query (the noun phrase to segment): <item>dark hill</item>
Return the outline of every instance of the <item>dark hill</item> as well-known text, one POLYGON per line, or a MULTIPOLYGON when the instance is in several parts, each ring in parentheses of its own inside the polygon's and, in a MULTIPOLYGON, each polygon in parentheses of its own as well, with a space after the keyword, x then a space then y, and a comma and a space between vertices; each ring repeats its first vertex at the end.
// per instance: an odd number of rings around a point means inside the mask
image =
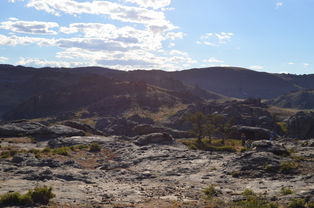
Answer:
POLYGON ((83 78, 76 84, 55 90, 51 90, 39 95, 31 97, 21 104, 4 115, 4 118, 8 120, 43 117, 63 114, 67 112, 75 112, 85 108, 90 112, 99 115, 117 115, 132 109, 139 108, 150 111, 158 111, 159 108, 164 106, 170 108, 182 104, 190 104, 200 102, 203 100, 193 94, 171 91, 153 86, 142 82, 136 82, 118 81, 95 75, 91 75, 83 78))
POLYGON ((171 77, 175 78, 185 83, 185 84, 196 85, 203 89, 219 93, 229 97, 246 98, 250 97, 271 98, 284 94, 297 89, 297 88, 291 81, 284 79, 276 74, 272 74, 263 72, 258 72, 246 69, 241 68, 229 67, 211 67, 213 68, 208 68, 185 70, 183 71, 171 72, 171 77))
POLYGON ((268 104, 273 105, 284 108, 304 109, 314 109, 314 90, 299 90, 301 91, 297 91, 286 94, 274 99, 267 102, 268 104))
MULTIPOLYGON (((170 72, 158 70, 145 71, 141 70, 131 71, 128 72, 99 67, 61 68, 37 68, 18 66, 4 65, 0 65, 0 116, 8 112, 18 111, 24 114, 23 110, 26 102, 30 106, 30 100, 45 95, 53 95, 56 100, 52 103, 62 100, 61 97, 67 97, 61 93, 66 92, 75 86, 81 89, 82 82, 92 75, 94 77, 106 77, 114 83, 144 83, 145 85, 172 92, 185 95, 186 99, 190 99, 187 96, 195 97, 206 100, 224 99, 225 101, 229 97, 241 98, 258 97, 265 99, 271 99, 296 90, 314 88, 314 75, 306 75, 274 74, 254 71, 242 68, 230 67, 216 67, 170 72)), ((85 95, 83 91, 71 92, 72 93, 82 93, 85 97, 86 101, 91 100, 87 105, 96 104, 94 99, 98 96, 103 97, 102 90, 95 90, 95 93, 91 92, 85 95)), ((59 106, 62 110, 72 110, 71 107, 76 108, 73 102, 71 105, 59 106)), ((113 89, 122 85, 113 84, 112 87, 112 92, 118 93, 117 89, 113 89)), ((78 102, 80 107, 86 104, 78 102)), ((51 99, 47 99, 47 107, 51 99)), ((302 108, 307 107, 302 103, 302 108)), ((284 106, 296 106, 294 105, 281 105, 284 106)), ((102 89, 99 85, 97 88, 102 89)), ((27 107, 28 111, 31 108, 27 107)))

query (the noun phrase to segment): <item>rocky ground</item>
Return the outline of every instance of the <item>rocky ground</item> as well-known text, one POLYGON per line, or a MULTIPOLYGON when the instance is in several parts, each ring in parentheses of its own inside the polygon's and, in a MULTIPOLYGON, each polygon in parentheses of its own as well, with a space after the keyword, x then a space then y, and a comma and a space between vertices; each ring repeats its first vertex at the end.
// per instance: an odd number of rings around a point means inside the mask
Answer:
POLYGON ((233 153, 210 152, 191 150, 164 134, 154 134, 138 138, 91 136, 60 137, 44 141, 35 142, 27 137, 11 138, 2 138, 1 142, 0 177, 0 194, 12 191, 24 192, 39 185, 51 185, 56 196, 53 202, 58 208, 62 205, 68 207, 169 207, 178 202, 199 202, 203 196, 203 190, 212 184, 218 192, 217 196, 225 201, 241 201, 242 193, 247 188, 264 195, 271 200, 284 202, 291 198, 300 197, 314 200, 314 140, 296 141, 285 139, 274 142, 261 141, 253 143, 254 148, 250 151, 233 153), (280 190, 284 187, 294 190, 291 195, 283 195, 280 190), (100 151, 91 151, 90 146, 93 142, 100 145, 100 151), (60 152, 53 153, 53 149, 63 149, 59 147, 73 147, 60 152), (2 155, 6 151, 13 151, 12 155, 2 155))

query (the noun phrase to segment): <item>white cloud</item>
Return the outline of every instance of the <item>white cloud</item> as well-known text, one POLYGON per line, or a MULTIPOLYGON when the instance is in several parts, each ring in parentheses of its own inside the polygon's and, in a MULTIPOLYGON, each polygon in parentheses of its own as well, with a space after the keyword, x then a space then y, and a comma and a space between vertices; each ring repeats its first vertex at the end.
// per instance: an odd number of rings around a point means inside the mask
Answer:
POLYGON ((19 32, 35 34, 53 34, 58 33, 59 36, 52 38, 33 36, 20 36, 12 34, 6 35, 0 35, 0 45, 8 45, 12 46, 23 45, 34 45, 59 48, 55 58, 49 60, 45 59, 40 59, 33 57, 21 58, 18 63, 23 65, 67 67, 80 65, 82 63, 88 63, 85 65, 99 65, 126 70, 133 69, 159 69, 172 70, 181 68, 183 66, 190 66, 196 63, 186 52, 166 48, 175 46, 175 40, 184 38, 185 34, 176 30, 178 28, 167 19, 164 12, 172 10, 170 7, 171 0, 80 0, 24 0, 26 7, 32 8, 59 16, 67 14, 77 17, 84 14, 95 15, 124 23, 118 25, 128 25, 126 26, 118 26, 113 24, 95 23, 73 23, 69 25, 58 26, 56 25, 48 25, 43 22, 35 22, 39 24, 33 27, 29 26, 25 28, 16 27, 13 23, 20 23, 24 26, 29 22, 16 19, 8 19, 7 22, 11 22, 7 28, 14 32, 19 32))
POLYGON ((8 0, 8 2, 13 3, 15 3, 17 1, 25 1, 23 0, 8 0))
POLYGON ((55 42, 55 39, 41 38, 34 37, 20 36, 14 36, 16 35, 9 36, 1 35, 0 33, 0 45, 7 45, 11 46, 22 45, 26 45, 35 44, 39 46, 54 46, 55 42))
POLYGON ((1 57, 0 55, 0 63, 3 63, 7 61, 9 59, 6 57, 1 57))
MULTIPOLYGON (((90 1, 80 2, 73 0, 60 0, 56 1, 48 0, 28 0, 27 7, 30 7, 56 15, 60 15, 63 13, 74 15, 85 14, 104 15, 108 15, 111 19, 118 20, 124 22, 144 24, 153 31, 157 32, 164 31, 172 30, 176 28, 171 22, 167 20, 163 12, 139 7, 122 5, 114 2, 106 1, 90 1)), ((149 6, 151 1, 147 1, 149 6)), ((161 0, 162 2, 165 0, 161 0)))
POLYGON ((208 58, 210 59, 203 60, 203 62, 212 63, 224 63, 224 61, 222 60, 217 59, 213 57, 208 58))
POLYGON ((260 70, 264 69, 264 66, 258 65, 253 65, 255 66, 251 66, 248 68, 255 70, 260 70))
POLYGON ((303 66, 305 68, 309 67, 311 65, 307 63, 304 63, 303 66))
POLYGON ((56 61, 50 61, 45 59, 31 58, 27 58, 21 57, 17 63, 19 65, 27 66, 44 67, 73 67, 82 66, 86 66, 90 63, 84 62, 74 62, 56 61))
POLYGON ((56 28, 60 26, 56 23, 54 22, 50 22, 30 21, 19 21, 18 19, 14 18, 10 18, 10 21, 8 21, 0 22, 0 29, 10 30, 10 31, 19 33, 38 34, 42 34, 53 35, 57 34, 57 32, 53 30, 50 29, 52 28, 56 28))
POLYGON ((276 4, 276 8, 282 7, 284 4, 283 2, 277 2, 276 4))
POLYGON ((57 53, 57 58, 69 59, 73 60, 77 59, 81 60, 85 60, 89 62, 89 65, 101 65, 107 67, 120 69, 124 70, 141 69, 155 69, 176 70, 180 69, 184 64, 191 65, 197 62, 190 58, 188 54, 181 51, 177 51, 173 50, 169 52, 165 51, 159 54, 155 54, 141 49, 130 51, 123 52, 115 51, 91 51, 79 48, 69 48, 64 51, 57 53))
POLYGON ((179 39, 183 39, 186 34, 185 34, 182 32, 169 32, 166 34, 166 38, 172 40, 179 39))
POLYGON ((201 36, 199 41, 197 41, 197 44, 199 44, 211 46, 217 46, 219 45, 228 43, 232 38, 235 35, 232 33, 228 32, 222 32, 218 33, 208 33, 204 35, 201 36))
POLYGON ((294 65, 296 63, 292 62, 287 63, 290 65, 294 65))
POLYGON ((171 4, 171 0, 125 0, 123 1, 134 3, 140 5, 141 7, 157 9, 169 6, 171 4))

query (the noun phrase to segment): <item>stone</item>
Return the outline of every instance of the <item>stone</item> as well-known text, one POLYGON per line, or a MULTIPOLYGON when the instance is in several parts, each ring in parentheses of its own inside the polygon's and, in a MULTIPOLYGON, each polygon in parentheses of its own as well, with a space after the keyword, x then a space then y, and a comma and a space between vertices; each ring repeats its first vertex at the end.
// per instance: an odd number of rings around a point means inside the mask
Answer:
POLYGON ((254 141, 252 144, 253 149, 258 152, 270 152, 276 154, 274 155, 286 156, 290 155, 288 151, 283 145, 277 144, 277 143, 265 140, 261 140, 259 141, 254 141))
POLYGON ((270 152, 247 152, 242 155, 234 159, 228 163, 227 163, 226 167, 226 172, 234 176, 240 176, 259 177, 263 177, 271 174, 270 172, 274 171, 278 171, 280 170, 280 166, 281 158, 278 156, 270 152), (271 167, 271 170, 266 168, 271 167))
POLYGON ((258 127, 244 126, 236 125, 231 128, 231 131, 229 136, 230 138, 234 138, 241 139, 241 134, 243 133, 245 134, 247 139, 256 140, 270 139, 272 133, 270 130, 258 127))
POLYGON ((174 142, 174 140, 172 136, 166 133, 152 133, 147 135, 139 136, 134 143, 137 145, 142 146, 148 145, 151 144, 173 144, 174 142))
POLYGON ((94 135, 103 135, 103 133, 102 132, 97 130, 89 125, 86 124, 79 121, 67 121, 63 123, 63 125, 68 126, 72 128, 81 130, 85 132, 90 133, 94 135))
POLYGON ((299 112, 289 118, 287 122, 288 134, 289 137, 303 139, 309 139, 314 138, 314 112, 299 112))
POLYGON ((97 143, 101 144, 110 142, 114 142, 117 138, 118 137, 113 137, 95 136, 73 136, 75 137, 71 137, 59 138, 53 139, 48 142, 49 147, 54 148, 69 146, 80 145, 88 145, 92 143, 97 143))

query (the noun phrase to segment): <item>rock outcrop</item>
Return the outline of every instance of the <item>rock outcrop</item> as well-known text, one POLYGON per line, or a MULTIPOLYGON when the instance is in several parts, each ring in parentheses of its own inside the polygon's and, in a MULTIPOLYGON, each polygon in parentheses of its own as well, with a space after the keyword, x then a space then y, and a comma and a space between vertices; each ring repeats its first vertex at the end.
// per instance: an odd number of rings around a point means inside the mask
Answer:
POLYGON ((152 133, 147 135, 139 136, 135 142, 135 144, 140 145, 138 146, 143 146, 151 144, 173 144, 174 142, 174 140, 172 136, 168 134, 164 133, 152 133))
POLYGON ((0 126, 0 137, 10 137, 31 136, 40 139, 47 139, 60 137, 65 136, 63 137, 72 136, 83 136, 86 134, 82 131, 77 129, 62 125, 56 125, 46 126, 40 123, 36 122, 31 122, 23 120, 20 121, 12 122, 0 126))
POLYGON ((314 138, 314 112, 299 112, 297 113, 288 119, 287 125, 288 131, 288 136, 290 137, 302 139, 307 139, 314 138))
POLYGON ((232 127, 231 130, 229 137, 231 138, 235 138, 239 139, 241 138, 241 134, 243 133, 246 135, 247 139, 258 140, 268 139, 270 138, 272 133, 270 130, 262 128, 256 127, 245 126, 241 126, 237 125, 232 127))

